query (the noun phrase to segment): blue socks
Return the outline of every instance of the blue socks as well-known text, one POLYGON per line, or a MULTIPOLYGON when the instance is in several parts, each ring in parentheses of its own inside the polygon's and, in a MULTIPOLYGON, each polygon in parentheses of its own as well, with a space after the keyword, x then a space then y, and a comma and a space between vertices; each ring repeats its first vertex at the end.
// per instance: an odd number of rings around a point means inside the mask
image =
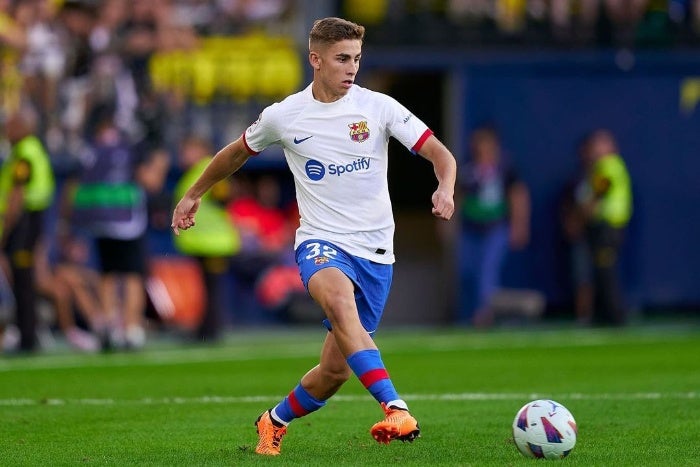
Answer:
POLYGON ((346 358, 349 366, 365 387, 374 397, 379 402, 385 402, 388 406, 390 402, 399 400, 398 394, 381 359, 379 350, 374 349, 360 350, 346 358))
POLYGON ((299 418, 319 409, 325 405, 327 401, 320 401, 311 396, 299 383, 289 394, 286 398, 271 410, 271 416, 273 420, 286 425, 295 418, 299 418))
MULTIPOLYGON (((363 385, 377 401, 396 408, 407 409, 407 405, 399 396, 381 359, 378 349, 368 349, 356 352, 347 358, 347 363, 363 385)), ((311 396, 299 383, 281 402, 270 411, 273 421, 285 426, 290 423, 293 419, 302 417, 323 407, 327 403, 311 396)))

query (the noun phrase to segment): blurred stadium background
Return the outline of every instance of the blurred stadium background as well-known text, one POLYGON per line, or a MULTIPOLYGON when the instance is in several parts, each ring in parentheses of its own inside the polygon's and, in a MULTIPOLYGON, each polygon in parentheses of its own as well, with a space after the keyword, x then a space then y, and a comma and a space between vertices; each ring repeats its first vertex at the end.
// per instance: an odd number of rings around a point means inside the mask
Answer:
MULTIPOLYGON (((165 148, 174 158, 164 192, 152 199, 149 248, 153 258, 176 257, 169 229, 172 188, 179 175, 175 157, 181 135, 198 134, 218 148, 239 136, 263 107, 304 86, 310 79, 306 58, 308 29, 316 18, 340 15, 368 26, 358 83, 394 96, 425 121, 461 161, 466 155, 466 135, 481 123, 496 125, 508 154, 532 192, 532 241, 526 249, 509 255, 503 284, 509 288, 539 291, 546 299, 546 319, 573 321, 572 295, 558 213, 559 195, 576 167, 576 148, 581 136, 593 128, 608 127, 617 137, 633 181, 635 204, 623 259, 623 286, 634 317, 670 316, 679 311, 696 318, 700 297, 696 276, 700 262, 700 190, 696 181, 700 171, 700 1, 694 0, 210 0, 101 0, 4 0, 0 2, 0 104, 4 115, 27 97, 41 110, 41 136, 49 149, 59 181, 71 173, 92 106, 101 101, 116 105, 121 127, 143 148, 165 148), (23 38, 14 33, 18 23, 34 33, 23 38)), ((395 282, 386 316, 386 324, 448 324, 454 315, 456 287, 454 256, 455 224, 443 229, 428 214, 434 176, 424 161, 406 156, 404 148, 392 145, 390 179, 397 221, 395 282)), ((254 177, 269 173, 279 181, 283 199, 293 195, 281 152, 272 150, 251 161, 242 172, 254 177)), ((255 303, 227 296, 232 326, 276 322, 255 303)), ((295 320, 306 321, 309 311, 296 310, 295 320)))

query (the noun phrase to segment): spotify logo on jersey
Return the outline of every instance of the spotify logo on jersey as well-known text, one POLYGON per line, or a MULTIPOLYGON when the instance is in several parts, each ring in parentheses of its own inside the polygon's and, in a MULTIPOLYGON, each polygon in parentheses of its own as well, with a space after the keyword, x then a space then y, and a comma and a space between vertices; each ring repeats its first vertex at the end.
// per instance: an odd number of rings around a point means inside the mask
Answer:
MULTIPOLYGON (((340 164, 330 163, 328 166, 328 175, 339 177, 355 173, 366 172, 370 171, 371 161, 370 157, 359 157, 351 162, 344 164, 340 164)), ((308 177, 314 181, 319 181, 326 175, 326 168, 321 162, 312 159, 306 163, 305 168, 308 177)))
POLYGON ((324 177, 325 173, 325 168, 323 164, 315 160, 312 159, 306 162, 305 168, 307 176, 312 180, 316 181, 320 180, 324 177))

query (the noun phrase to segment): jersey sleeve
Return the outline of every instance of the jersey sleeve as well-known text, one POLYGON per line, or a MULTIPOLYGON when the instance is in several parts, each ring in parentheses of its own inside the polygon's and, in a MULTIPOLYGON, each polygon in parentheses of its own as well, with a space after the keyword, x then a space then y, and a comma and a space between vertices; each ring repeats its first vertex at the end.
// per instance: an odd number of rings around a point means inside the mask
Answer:
POLYGON ((281 128, 279 124, 279 104, 276 103, 264 109, 256 121, 249 126, 243 134, 243 140, 247 150, 252 155, 257 155, 269 146, 279 142, 281 138, 281 128))
POLYGON ((414 115, 405 107, 397 101, 389 96, 385 96, 386 100, 385 105, 386 128, 389 136, 394 137, 413 153, 416 154, 421 148, 423 144, 433 133, 424 122, 414 115))

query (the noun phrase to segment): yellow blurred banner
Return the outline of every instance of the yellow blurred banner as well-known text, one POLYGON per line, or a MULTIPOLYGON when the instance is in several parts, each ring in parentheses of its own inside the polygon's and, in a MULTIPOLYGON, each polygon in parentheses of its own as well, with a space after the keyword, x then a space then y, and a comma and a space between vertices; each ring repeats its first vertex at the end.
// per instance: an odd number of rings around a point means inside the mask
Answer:
POLYGON ((243 36, 209 37, 201 40, 199 48, 189 51, 176 51, 160 52, 153 55, 149 63, 149 73, 156 90, 162 92, 173 92, 189 98, 199 104, 205 104, 216 98, 229 98, 239 102, 245 102, 253 98, 273 99, 285 96, 299 89, 303 78, 303 73, 300 57, 291 38, 284 36, 278 37, 265 35, 261 32, 243 36))

